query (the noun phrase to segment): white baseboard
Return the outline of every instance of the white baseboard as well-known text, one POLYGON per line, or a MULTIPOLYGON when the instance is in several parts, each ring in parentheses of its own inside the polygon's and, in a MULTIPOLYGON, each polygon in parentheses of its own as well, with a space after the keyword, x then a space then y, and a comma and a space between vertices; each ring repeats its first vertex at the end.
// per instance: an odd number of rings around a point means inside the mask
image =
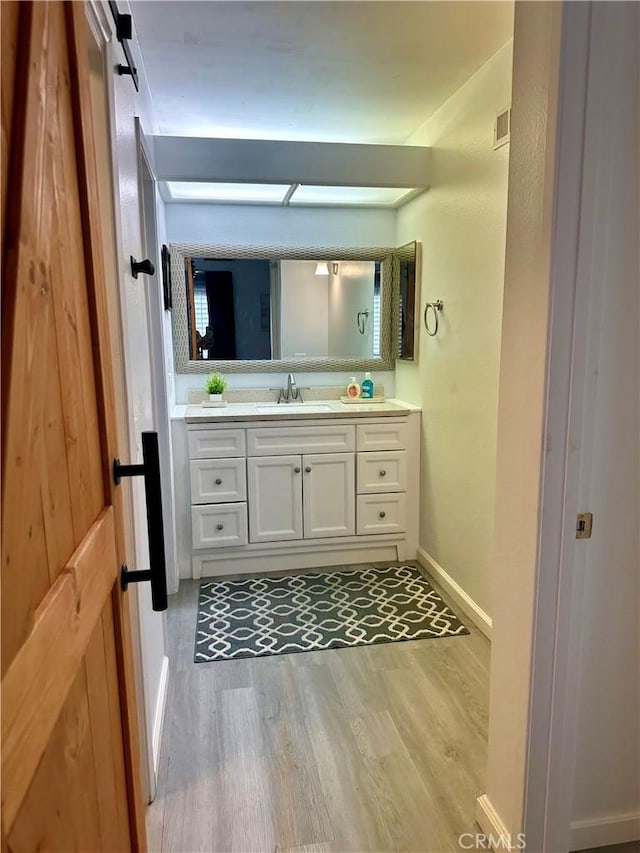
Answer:
POLYGON ((595 818, 572 821, 571 826, 570 847, 572 851, 632 842, 640 839, 640 811, 626 813, 605 815, 595 818))
POLYGON ((524 846, 524 836, 519 834, 511 836, 486 794, 477 797, 475 818, 485 837, 483 841, 483 849, 489 849, 484 845, 489 844, 491 850, 499 852, 513 850, 522 850, 524 846))
POLYGON ((417 560, 424 568, 443 588, 460 607, 476 626, 487 638, 491 640, 492 620, 488 615, 431 556, 423 549, 419 547, 417 551, 417 560))
POLYGON ((157 780, 159 765, 160 752, 163 728, 168 693, 169 673, 169 658, 165 654, 162 664, 158 694, 154 717, 152 736, 152 744, 153 770, 155 779, 154 790, 157 788, 157 780))

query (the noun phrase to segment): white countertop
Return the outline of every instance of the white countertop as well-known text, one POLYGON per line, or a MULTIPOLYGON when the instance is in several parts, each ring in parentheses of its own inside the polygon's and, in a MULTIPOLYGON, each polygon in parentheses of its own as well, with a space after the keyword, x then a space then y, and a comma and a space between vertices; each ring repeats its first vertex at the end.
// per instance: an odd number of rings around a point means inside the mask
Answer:
POLYGON ((356 403, 343 403, 339 400, 315 400, 300 404, 279 404, 264 402, 238 403, 228 403, 226 407, 214 408, 197 405, 178 405, 173 408, 171 416, 174 420, 184 420, 188 423, 201 423, 212 422, 269 420, 278 421, 287 420, 374 417, 390 417, 407 414, 422 410, 418 406, 396 399, 389 399, 382 403, 368 403, 364 401, 356 403))

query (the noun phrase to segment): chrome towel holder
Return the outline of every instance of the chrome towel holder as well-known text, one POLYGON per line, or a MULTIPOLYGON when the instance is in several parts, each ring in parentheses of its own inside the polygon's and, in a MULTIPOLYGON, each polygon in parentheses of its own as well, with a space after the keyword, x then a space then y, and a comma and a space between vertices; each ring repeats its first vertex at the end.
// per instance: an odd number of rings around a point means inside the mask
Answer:
POLYGON ((433 302, 427 302, 425 306, 424 315, 424 321, 425 329, 428 335, 433 336, 437 335, 439 324, 439 320, 438 313, 443 311, 444 304, 442 300, 440 299, 433 302), (429 324, 429 309, 432 309, 434 318, 434 323, 431 327, 429 324))
POLYGON ((358 330, 361 335, 364 335, 366 330, 366 322, 369 316, 369 310, 365 310, 357 313, 356 317, 357 321, 358 330))

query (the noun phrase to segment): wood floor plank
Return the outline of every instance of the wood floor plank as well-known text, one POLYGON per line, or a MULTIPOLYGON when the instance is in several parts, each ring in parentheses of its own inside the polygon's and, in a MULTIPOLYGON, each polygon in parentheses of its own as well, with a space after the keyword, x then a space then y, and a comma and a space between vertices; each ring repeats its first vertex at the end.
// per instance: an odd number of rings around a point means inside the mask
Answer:
POLYGON ((478 733, 472 713, 467 719, 460 713, 457 703, 435 673, 438 658, 434 655, 432 659, 434 671, 429 677, 416 666, 406 674, 395 671, 386 674, 390 713, 414 763, 448 823, 452 839, 469 829, 469 816, 473 814, 476 798, 482 791, 482 780, 486 759, 486 735, 478 733))
POLYGON ((173 680, 171 684, 157 798, 149 811, 150 850, 273 851, 280 853, 333 853, 373 851, 457 851, 460 832, 474 831, 475 796, 483 792, 487 726, 489 643, 472 625, 466 636, 211 663, 192 663, 199 582, 183 581, 179 593, 169 600, 168 630, 173 680))
POLYGON ((319 775, 337 849, 348 851, 379 851, 385 849, 383 836, 379 833, 375 816, 377 804, 367 783, 365 768, 357 753, 357 742, 350 725, 353 718, 346 712, 340 700, 335 682, 328 666, 316 666, 297 670, 297 685, 305 725, 319 775))
POLYGON ((194 670, 187 673, 173 672, 170 702, 167 711, 165 727, 168 737, 161 763, 162 778, 158 795, 152 809, 155 814, 161 806, 163 811, 161 839, 161 849, 168 850, 202 851, 217 850, 215 839, 221 835, 217 822, 217 811, 220 807, 220 776, 218 772, 222 765, 218 736, 218 706, 214 679, 206 672, 201 673, 194 670))
POLYGON ((290 847, 304 846, 323 838, 332 839, 331 822, 325 805, 323 791, 307 730, 304 724, 305 710, 300 704, 296 687, 297 670, 290 666, 290 656, 283 667, 273 658, 274 667, 261 667, 256 660, 256 691, 261 715, 262 735, 269 772, 275 835, 279 845, 290 847))
POLYGON ((366 772, 367 790, 376 807, 374 813, 379 833, 384 839, 384 850, 411 851, 418 850, 426 837, 434 850, 445 849, 448 839, 447 823, 442 811, 437 790, 429 788, 417 770, 389 712, 379 712, 357 718, 351 724, 366 772))
POLYGON ((220 699, 219 742, 222 760, 221 775, 221 803, 223 807, 220 821, 224 842, 218 849, 232 850, 238 853, 274 850, 276 843, 274 810, 272 806, 273 790, 271 784, 269 761, 266 753, 261 723, 261 711, 256 691, 250 687, 222 691, 220 699))

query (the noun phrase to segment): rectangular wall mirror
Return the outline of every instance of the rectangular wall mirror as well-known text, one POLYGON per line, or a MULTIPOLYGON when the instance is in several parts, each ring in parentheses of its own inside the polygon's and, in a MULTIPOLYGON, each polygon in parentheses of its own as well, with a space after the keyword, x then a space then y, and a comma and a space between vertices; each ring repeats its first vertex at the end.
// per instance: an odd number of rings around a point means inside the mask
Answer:
MULTIPOLYGON (((415 243, 413 265, 409 248, 297 248, 171 244, 174 346, 177 372, 254 372, 299 370, 391 370, 394 359, 413 347, 404 334, 393 334, 411 299, 411 272, 415 276, 415 243)), ((406 319, 399 325, 404 330, 406 319)))

